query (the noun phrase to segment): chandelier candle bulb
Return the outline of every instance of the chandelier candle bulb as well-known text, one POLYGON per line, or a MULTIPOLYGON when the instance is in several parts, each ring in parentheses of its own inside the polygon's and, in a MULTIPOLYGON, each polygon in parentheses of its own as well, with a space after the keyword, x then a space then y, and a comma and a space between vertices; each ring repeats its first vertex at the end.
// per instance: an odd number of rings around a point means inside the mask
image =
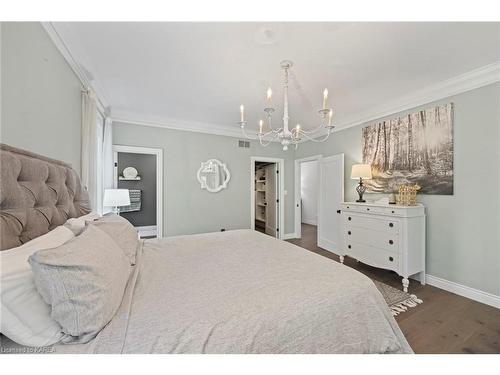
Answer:
POLYGON ((240 121, 243 122, 244 122, 244 106, 242 105, 240 105, 240 121))
POLYGON ((334 110, 330 109, 329 114, 328 126, 331 126, 332 122, 333 111, 334 110))
POLYGON ((267 99, 269 107, 272 107, 272 91, 271 87, 268 87, 267 92, 267 99))
POLYGON ((262 118, 259 122, 259 134, 263 134, 263 121, 262 118))
POLYGON ((328 90, 326 87, 323 92, 323 109, 326 109, 326 105, 328 96, 328 90))

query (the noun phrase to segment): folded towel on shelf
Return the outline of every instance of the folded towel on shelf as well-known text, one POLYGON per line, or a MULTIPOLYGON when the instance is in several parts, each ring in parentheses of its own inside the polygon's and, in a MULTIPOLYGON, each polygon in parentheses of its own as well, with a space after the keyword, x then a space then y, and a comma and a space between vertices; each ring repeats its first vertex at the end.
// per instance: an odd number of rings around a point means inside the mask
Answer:
POLYGON ((140 211, 141 209, 141 197, 142 191, 140 190, 129 190, 130 201, 131 203, 130 205, 126 206, 120 208, 120 212, 133 212, 140 211))

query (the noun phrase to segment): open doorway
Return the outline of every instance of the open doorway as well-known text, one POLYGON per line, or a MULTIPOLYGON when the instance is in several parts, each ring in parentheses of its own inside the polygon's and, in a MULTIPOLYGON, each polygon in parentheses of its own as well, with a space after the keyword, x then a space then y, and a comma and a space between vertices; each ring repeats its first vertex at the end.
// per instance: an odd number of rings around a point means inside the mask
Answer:
POLYGON ((282 238, 283 218, 283 189, 284 179, 283 175, 284 163, 283 159, 252 157, 251 160, 251 228, 277 238, 282 238))
POLYGON ((319 162, 322 156, 318 155, 317 155, 306 158, 295 160, 296 178, 296 183, 295 190, 296 194, 295 217, 295 234, 297 238, 302 238, 302 225, 309 225, 317 227, 318 223, 319 186, 319 162))
POLYGON ((277 163, 267 162, 255 162, 255 203, 254 207, 255 213, 255 230, 276 237, 278 232, 278 224, 277 220, 279 216, 277 212, 279 206, 278 191, 278 178, 277 180, 278 168, 277 163))
POLYGON ((161 238, 163 233, 162 216, 162 184, 163 180, 162 171, 162 150, 149 148, 131 146, 113 145, 114 169, 114 187, 129 190, 130 200, 130 205, 120 209, 120 215, 129 221, 137 230, 141 238, 161 238))

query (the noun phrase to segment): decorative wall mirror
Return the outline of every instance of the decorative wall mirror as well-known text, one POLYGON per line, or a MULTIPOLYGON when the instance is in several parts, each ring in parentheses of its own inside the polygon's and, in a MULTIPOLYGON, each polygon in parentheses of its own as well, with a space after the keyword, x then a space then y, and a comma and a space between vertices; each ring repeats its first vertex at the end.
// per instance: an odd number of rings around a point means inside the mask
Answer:
POLYGON ((226 188, 228 183, 230 179, 230 173, 228 169, 225 164, 216 159, 211 159, 202 163, 197 173, 197 178, 201 185, 201 188, 213 193, 218 192, 226 188))

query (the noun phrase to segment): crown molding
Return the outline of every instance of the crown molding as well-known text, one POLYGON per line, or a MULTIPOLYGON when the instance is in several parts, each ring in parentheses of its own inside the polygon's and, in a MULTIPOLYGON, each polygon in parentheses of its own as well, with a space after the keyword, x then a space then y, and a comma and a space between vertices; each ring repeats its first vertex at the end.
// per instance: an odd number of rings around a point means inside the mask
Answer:
POLYGON ((81 83, 83 88, 90 87, 92 88, 96 95, 98 108, 105 116, 109 111, 109 105, 101 85, 90 77, 87 74, 80 64, 78 56, 73 53, 56 27, 52 22, 41 22, 42 26, 45 30, 56 47, 60 52, 81 83))
POLYGON ((226 126, 208 123, 197 122, 164 118, 148 118, 145 116, 132 112, 114 108, 111 117, 114 123, 119 123, 160 128, 173 130, 194 132, 238 138, 245 138, 240 129, 236 127, 232 128, 226 126))
POLYGON ((500 81, 500 61, 478 68, 452 78, 413 92, 401 97, 396 100, 390 101, 383 105, 374 107, 367 111, 338 120, 334 131, 340 131, 388 116, 411 109, 475 89, 495 83, 500 81))

